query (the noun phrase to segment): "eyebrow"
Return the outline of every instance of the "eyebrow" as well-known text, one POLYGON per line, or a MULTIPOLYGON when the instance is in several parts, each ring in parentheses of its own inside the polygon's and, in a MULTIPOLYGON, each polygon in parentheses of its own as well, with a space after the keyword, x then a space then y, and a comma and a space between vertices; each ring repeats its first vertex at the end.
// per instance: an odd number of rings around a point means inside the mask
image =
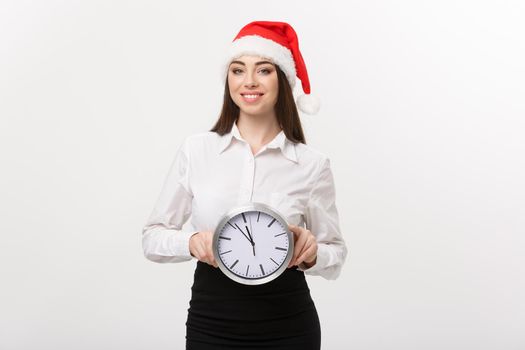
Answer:
MULTIPOLYGON (((256 66, 264 64, 272 64, 273 66, 273 63, 269 61, 260 61, 255 63, 256 66)), ((230 65, 236 63, 241 65, 246 66, 246 64, 244 62, 235 60, 231 62, 230 65)))

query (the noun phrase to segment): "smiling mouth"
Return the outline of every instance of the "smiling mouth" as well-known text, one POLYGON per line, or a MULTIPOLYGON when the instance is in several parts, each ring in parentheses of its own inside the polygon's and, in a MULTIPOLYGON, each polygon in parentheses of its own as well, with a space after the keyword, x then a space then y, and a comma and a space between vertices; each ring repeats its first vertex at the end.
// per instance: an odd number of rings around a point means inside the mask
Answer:
POLYGON ((264 94, 260 93, 257 93, 253 94, 241 94, 241 95, 246 102, 254 102, 260 99, 264 94))

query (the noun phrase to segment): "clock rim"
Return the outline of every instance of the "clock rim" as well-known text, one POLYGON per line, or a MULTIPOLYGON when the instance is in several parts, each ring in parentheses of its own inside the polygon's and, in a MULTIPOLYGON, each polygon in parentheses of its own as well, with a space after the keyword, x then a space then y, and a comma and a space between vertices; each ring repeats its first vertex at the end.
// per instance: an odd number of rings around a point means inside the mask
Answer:
POLYGON ((277 209, 273 208, 266 204, 257 202, 251 202, 251 203, 239 206, 234 208, 222 216, 214 231, 213 242, 212 248, 216 262, 223 273, 231 279, 239 283, 247 285, 258 285, 267 283, 279 277, 286 269, 293 256, 294 248, 294 241, 292 232, 289 230, 288 225, 282 214, 277 209), (224 264, 220 258, 218 250, 219 231, 223 228, 230 219, 244 212, 248 212, 249 211, 259 211, 271 216, 281 223, 285 229, 289 241, 288 250, 285 260, 281 266, 271 274, 265 277, 253 279, 242 277, 230 271, 228 267, 224 264))

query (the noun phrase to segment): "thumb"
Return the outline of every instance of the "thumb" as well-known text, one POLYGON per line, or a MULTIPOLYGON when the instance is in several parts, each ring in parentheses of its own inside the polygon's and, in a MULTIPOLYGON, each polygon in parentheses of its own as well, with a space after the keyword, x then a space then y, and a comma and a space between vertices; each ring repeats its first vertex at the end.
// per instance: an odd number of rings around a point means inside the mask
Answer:
POLYGON ((290 231, 295 235, 293 236, 297 236, 300 232, 300 227, 299 227, 295 225, 289 224, 288 227, 290 231))

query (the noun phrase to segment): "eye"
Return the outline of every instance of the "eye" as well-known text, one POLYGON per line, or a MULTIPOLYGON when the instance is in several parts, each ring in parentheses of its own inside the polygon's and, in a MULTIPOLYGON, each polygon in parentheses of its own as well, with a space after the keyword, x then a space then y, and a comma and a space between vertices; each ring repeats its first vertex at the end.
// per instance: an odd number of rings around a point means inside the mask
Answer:
POLYGON ((243 71, 242 70, 238 68, 234 68, 231 70, 233 74, 240 74, 238 73, 243 71))
POLYGON ((263 72, 264 75, 270 74, 271 72, 271 70, 267 68, 264 68, 259 71, 259 72, 263 72))

